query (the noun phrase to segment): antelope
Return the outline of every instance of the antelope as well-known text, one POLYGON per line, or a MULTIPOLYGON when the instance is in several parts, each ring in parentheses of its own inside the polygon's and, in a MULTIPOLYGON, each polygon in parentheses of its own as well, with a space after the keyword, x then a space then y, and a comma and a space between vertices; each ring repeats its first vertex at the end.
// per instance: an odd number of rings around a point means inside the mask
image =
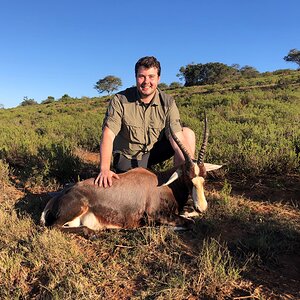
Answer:
POLYGON ((207 120, 205 116, 203 140, 202 145, 198 153, 198 160, 193 160, 188 152, 171 129, 171 135, 184 155, 185 161, 182 165, 157 174, 147 169, 141 168, 135 168, 119 175, 119 179, 114 179, 111 187, 104 188, 94 184, 94 177, 89 179, 79 182, 63 191, 49 200, 41 215, 41 224, 46 226, 55 227, 67 232, 82 232, 90 234, 99 230, 117 228, 137 228, 149 223, 188 228, 195 222, 191 219, 183 217, 179 213, 187 202, 189 196, 192 196, 194 209, 198 212, 204 212, 207 208, 207 203, 204 192, 204 180, 207 172, 218 169, 221 165, 206 164, 203 160, 208 141, 207 120))

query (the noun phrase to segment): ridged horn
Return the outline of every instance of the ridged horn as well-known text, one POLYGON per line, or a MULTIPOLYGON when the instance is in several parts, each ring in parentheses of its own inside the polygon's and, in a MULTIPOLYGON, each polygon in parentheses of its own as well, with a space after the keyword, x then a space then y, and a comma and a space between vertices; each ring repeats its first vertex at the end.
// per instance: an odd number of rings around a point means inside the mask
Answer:
POLYGON ((203 140, 202 145, 198 153, 198 157, 197 164, 200 165, 204 163, 203 161, 206 150, 207 145, 208 141, 209 132, 208 127, 206 114, 204 112, 204 123, 203 140))
POLYGON ((178 146, 179 148, 182 152, 185 159, 185 163, 188 169, 193 163, 193 161, 190 155, 187 150, 181 142, 177 137, 171 128, 170 126, 170 131, 171 135, 175 142, 178 146))

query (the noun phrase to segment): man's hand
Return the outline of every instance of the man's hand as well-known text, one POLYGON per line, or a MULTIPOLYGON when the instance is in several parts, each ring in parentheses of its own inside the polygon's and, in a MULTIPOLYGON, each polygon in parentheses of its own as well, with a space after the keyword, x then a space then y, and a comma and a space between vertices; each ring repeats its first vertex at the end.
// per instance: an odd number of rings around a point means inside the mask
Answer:
POLYGON ((102 187, 103 186, 104 188, 112 186, 112 178, 119 179, 119 177, 117 174, 110 170, 105 170, 107 171, 100 171, 99 175, 97 177, 94 182, 94 184, 100 186, 98 187, 102 187))

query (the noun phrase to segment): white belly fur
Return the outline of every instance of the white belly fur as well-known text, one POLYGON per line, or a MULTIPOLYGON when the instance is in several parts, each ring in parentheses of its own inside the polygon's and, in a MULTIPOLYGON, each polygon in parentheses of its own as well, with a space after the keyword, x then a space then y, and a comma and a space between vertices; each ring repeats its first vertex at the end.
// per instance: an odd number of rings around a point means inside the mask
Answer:
POLYGON ((77 217, 71 221, 67 222, 62 226, 65 227, 79 227, 84 226, 96 231, 97 230, 105 229, 106 228, 113 229, 122 228, 119 226, 108 224, 101 224, 95 215, 91 212, 87 212, 87 213, 77 217))
POLYGON ((85 226, 93 230, 98 230, 102 228, 102 227, 99 221, 93 213, 89 212, 85 214, 81 217, 81 225, 85 226))

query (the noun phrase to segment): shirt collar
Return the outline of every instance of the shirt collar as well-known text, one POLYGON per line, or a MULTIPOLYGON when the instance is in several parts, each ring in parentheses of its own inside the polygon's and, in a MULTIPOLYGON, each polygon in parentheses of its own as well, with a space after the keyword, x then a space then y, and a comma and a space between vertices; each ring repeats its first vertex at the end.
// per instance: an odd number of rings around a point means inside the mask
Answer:
MULTIPOLYGON (((160 104, 160 100, 159 91, 156 89, 155 93, 150 103, 149 104, 149 105, 154 106, 156 106, 160 104)), ((142 104, 142 101, 140 99, 140 94, 138 90, 137 91, 137 101, 135 101, 139 104, 142 104)))
POLYGON ((154 96, 151 102, 152 105, 159 105, 160 104, 160 100, 159 91, 158 92, 157 88, 154 96))

